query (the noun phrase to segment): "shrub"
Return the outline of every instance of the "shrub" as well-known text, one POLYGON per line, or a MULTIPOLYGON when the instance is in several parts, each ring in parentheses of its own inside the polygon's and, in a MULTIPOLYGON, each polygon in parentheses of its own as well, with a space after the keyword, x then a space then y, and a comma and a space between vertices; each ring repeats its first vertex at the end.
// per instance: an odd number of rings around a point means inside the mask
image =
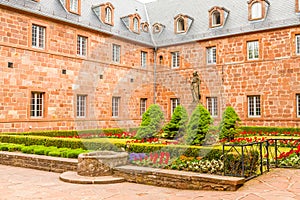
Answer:
POLYGON ((56 150, 49 152, 48 156, 49 154, 49 156, 60 157, 61 156, 61 152, 57 150, 55 151, 56 150))
POLYGON ((177 106, 175 109, 171 119, 169 123, 168 123, 163 127, 163 131, 164 131, 162 135, 163 138, 172 139, 175 137, 175 138, 179 138, 185 135, 186 133, 187 126, 188 120, 188 114, 186 110, 183 106, 177 106))
POLYGON ((213 121, 211 117, 209 112, 201 105, 198 105, 194 110, 192 114, 191 118, 188 124, 186 142, 189 144, 197 145, 201 145, 205 137, 209 130, 210 126, 211 125, 213 121))
POLYGON ((229 141, 233 139, 234 139, 234 137, 240 130, 238 129, 239 125, 240 120, 241 121, 239 117, 235 111, 232 107, 227 107, 224 112, 223 114, 222 121, 221 121, 219 129, 220 131, 219 139, 226 139, 229 141))
POLYGON ((138 139, 149 138, 153 137, 161 130, 163 121, 164 119, 164 115, 159 106, 155 104, 152 104, 143 115, 142 118, 142 122, 137 132, 136 138, 138 139))

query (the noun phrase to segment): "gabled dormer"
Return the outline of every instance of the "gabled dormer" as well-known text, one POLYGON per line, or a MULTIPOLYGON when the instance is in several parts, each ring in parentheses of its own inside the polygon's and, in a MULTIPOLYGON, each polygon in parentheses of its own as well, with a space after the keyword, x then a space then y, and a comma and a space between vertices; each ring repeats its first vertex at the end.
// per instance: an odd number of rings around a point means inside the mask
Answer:
POLYGON ((140 18, 139 14, 135 13, 136 14, 131 14, 127 16, 121 18, 122 21, 129 30, 135 33, 139 34, 140 32, 140 26, 141 16, 140 18))
POLYGON ((142 22, 141 25, 141 30, 144 32, 149 32, 149 23, 147 22, 142 22))
POLYGON ((229 10, 225 9, 227 8, 222 7, 214 6, 216 7, 212 7, 208 12, 209 12, 209 27, 212 28, 218 27, 222 27, 224 26, 229 14, 229 10))
POLYGON ((102 23, 107 24, 113 26, 114 24, 114 9, 115 9, 113 5, 109 2, 95 6, 92 7, 92 8, 94 12, 102 23))
POLYGON ((67 11, 74 14, 80 15, 81 13, 81 0, 60 0, 61 4, 63 5, 66 10, 67 11))
POLYGON ((248 3, 248 19, 249 21, 264 20, 266 17, 268 9, 270 5, 269 1, 267 0, 249 0, 248 3))
POLYGON ((177 34, 183 33, 187 33, 193 22, 193 18, 187 15, 179 14, 178 15, 174 17, 174 32, 177 34))
POLYGON ((162 33, 165 27, 165 26, 160 23, 154 23, 152 26, 152 31, 154 34, 158 34, 162 33))
POLYGON ((300 12, 300 0, 295 0, 295 12, 298 13, 300 12))

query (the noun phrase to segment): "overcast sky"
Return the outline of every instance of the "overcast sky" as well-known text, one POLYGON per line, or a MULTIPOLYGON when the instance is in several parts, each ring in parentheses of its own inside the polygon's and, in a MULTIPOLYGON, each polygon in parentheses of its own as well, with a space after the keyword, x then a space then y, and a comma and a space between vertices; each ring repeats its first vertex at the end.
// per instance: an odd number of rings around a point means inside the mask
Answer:
POLYGON ((137 0, 145 3, 149 2, 156 1, 154 0, 137 0))

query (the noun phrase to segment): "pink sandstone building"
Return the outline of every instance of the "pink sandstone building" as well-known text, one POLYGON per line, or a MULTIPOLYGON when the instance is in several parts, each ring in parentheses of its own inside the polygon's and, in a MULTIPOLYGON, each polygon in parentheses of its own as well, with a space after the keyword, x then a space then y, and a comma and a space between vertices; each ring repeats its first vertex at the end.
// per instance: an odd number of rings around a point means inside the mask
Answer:
POLYGON ((134 0, 0 0, 0 132, 15 132, 41 130, 76 130, 116 127, 138 127, 143 113, 153 103, 159 104, 165 115, 166 121, 170 118, 175 107, 181 103, 190 113, 194 106, 191 90, 191 81, 193 72, 198 72, 200 79, 201 102, 209 111, 217 123, 222 117, 222 113, 227 106, 232 106, 241 118, 244 125, 293 127, 300 127, 300 5, 299 0, 158 0, 147 4, 134 0))

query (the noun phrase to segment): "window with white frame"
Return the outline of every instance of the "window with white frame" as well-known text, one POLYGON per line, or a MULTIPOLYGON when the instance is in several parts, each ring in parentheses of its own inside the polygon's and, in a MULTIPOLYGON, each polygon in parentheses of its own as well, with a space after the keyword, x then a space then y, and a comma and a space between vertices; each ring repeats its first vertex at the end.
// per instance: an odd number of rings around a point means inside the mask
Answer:
POLYGON ((215 10, 212 14, 212 26, 217 26, 221 25, 221 16, 220 12, 216 10, 216 12, 215 10))
POLYGON ((300 115, 300 94, 298 94, 296 96, 296 100, 297 112, 297 116, 299 119, 300 115))
POLYGON ((70 11, 73 12, 78 13, 79 2, 78 1, 80 0, 70 0, 70 11))
POLYGON ((296 35, 295 37, 296 47, 296 54, 300 54, 300 35, 296 35))
POLYGON ((140 101, 140 113, 141 117, 146 111, 147 107, 147 98, 141 98, 140 101))
POLYGON ((247 42, 247 54, 248 60, 255 60, 259 58, 259 46, 258 41, 249 41, 251 42, 247 42))
POLYGON ((260 2, 255 2, 257 3, 253 3, 251 7, 251 18, 254 19, 258 19, 262 18, 262 3, 260 2))
POLYGON ((31 96, 30 111, 30 116, 33 117, 43 117, 44 109, 44 93, 40 92, 31 92, 31 96))
POLYGON ((133 20, 133 31, 138 32, 139 30, 139 21, 137 17, 134 17, 133 20))
POLYGON ((120 63, 120 45, 113 44, 112 55, 112 61, 115 62, 120 63))
POLYGON ((207 64, 216 64, 216 47, 210 47, 208 48, 207 49, 207 64))
POLYGON ((86 109, 87 101, 86 103, 87 97, 86 95, 77 95, 77 100, 76 115, 78 117, 86 117, 86 109))
POLYGON ((141 54, 141 67, 144 68, 146 67, 147 63, 147 52, 142 51, 141 54))
POLYGON ((260 117, 261 115, 261 105, 260 96, 258 95, 256 96, 248 96, 248 116, 251 117, 260 117))
POLYGON ((171 54, 172 56, 172 60, 171 64, 172 68, 179 68, 180 64, 180 61, 179 52, 173 52, 171 54))
POLYGON ((218 104, 217 97, 208 97, 206 98, 207 100, 207 109, 210 113, 212 117, 217 117, 218 115, 218 104))
POLYGON ((114 117, 118 117, 119 115, 120 97, 112 97, 112 116, 114 117))
POLYGON ((176 107, 180 105, 180 99, 178 98, 171 98, 171 116, 173 114, 176 107))
POLYGON ((32 47, 41 48, 42 50, 45 46, 45 27, 44 27, 37 25, 33 24, 32 27, 32 47))
POLYGON ((110 7, 106 7, 105 10, 105 22, 107 23, 111 23, 112 21, 112 11, 110 7))
POLYGON ((177 32, 185 32, 185 23, 183 18, 179 18, 177 21, 177 32))
POLYGON ((87 54, 87 37, 79 36, 77 38, 77 55, 84 56, 88 55, 87 54))

